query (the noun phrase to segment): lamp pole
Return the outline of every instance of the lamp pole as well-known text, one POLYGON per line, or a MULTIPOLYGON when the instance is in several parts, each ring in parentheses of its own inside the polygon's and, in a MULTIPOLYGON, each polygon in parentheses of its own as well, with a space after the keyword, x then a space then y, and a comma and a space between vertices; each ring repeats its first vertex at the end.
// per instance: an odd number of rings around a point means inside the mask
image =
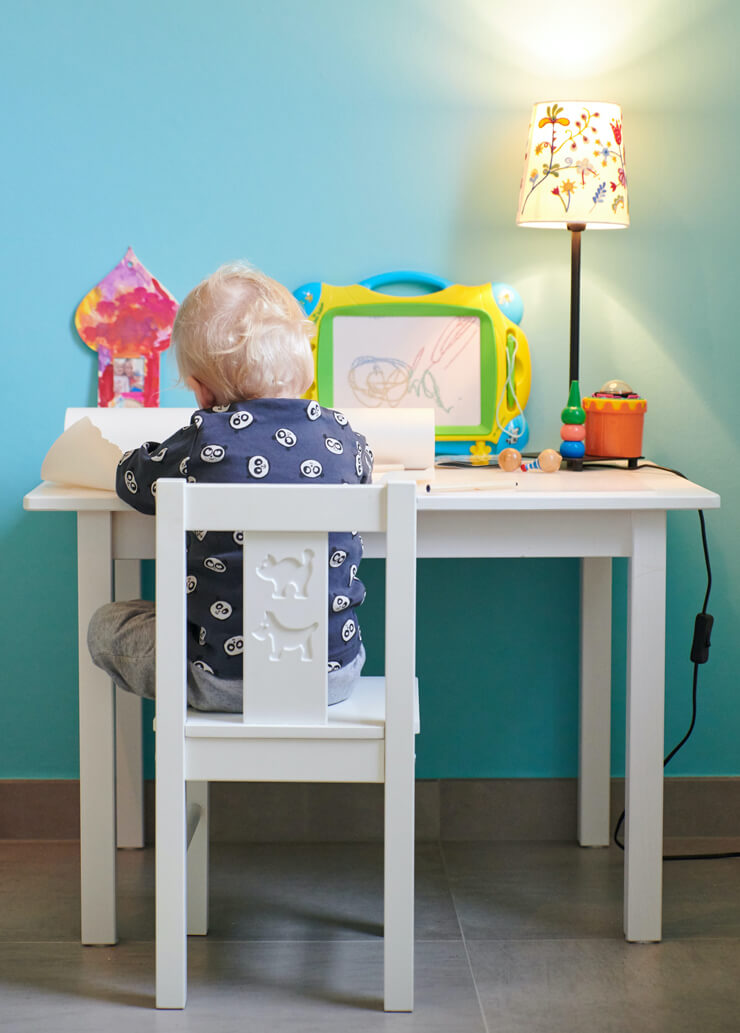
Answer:
POLYGON ((586 223, 568 223, 567 227, 571 232, 571 291, 570 314, 570 351, 569 384, 579 380, 579 343, 580 321, 580 276, 581 254, 581 236, 586 227, 586 223))

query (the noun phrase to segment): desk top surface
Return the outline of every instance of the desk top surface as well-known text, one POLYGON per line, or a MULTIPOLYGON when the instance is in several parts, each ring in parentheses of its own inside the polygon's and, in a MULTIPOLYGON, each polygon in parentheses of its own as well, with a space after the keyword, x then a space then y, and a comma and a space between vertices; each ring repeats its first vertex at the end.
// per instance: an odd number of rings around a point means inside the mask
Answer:
MULTIPOLYGON (((508 474, 496 468, 458 469, 441 469, 436 472, 431 492, 423 482, 418 487, 418 511, 533 510, 687 510, 719 508, 720 495, 662 469, 646 466, 638 470, 593 468, 580 471, 563 470, 550 474, 533 471, 508 474)), ((111 492, 42 482, 24 497, 24 509, 31 511, 94 511, 131 512, 130 507, 111 492)))

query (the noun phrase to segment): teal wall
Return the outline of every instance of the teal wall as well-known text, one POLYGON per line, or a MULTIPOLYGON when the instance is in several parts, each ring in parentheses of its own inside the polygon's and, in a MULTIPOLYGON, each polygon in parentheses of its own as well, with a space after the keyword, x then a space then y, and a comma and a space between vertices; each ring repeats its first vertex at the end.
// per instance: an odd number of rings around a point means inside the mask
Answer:
MULTIPOLYGON (((2 313, 6 413, 0 524, 3 717, 0 727, 0 778, 77 777, 75 534, 71 516, 24 514, 20 498, 37 483, 44 451, 61 429, 65 407, 94 404, 94 361, 70 323, 79 300, 122 256, 128 244, 178 298, 222 261, 245 257, 292 287, 314 278, 343 284, 392 267, 426 269, 463 283, 508 279, 522 294, 535 369, 529 414, 534 448, 556 444, 567 376, 569 252, 566 234, 516 229, 514 221, 529 112, 533 101, 571 95, 623 104, 632 220, 628 232, 586 235, 583 246, 582 382, 591 391, 613 375, 627 379, 649 399, 645 451, 722 493, 723 508, 707 515, 715 581, 711 605, 716 621, 711 662, 701 671, 699 720, 692 740, 672 764, 672 774, 740 774, 740 641, 738 615, 738 383, 737 194, 740 7, 734 0, 628 0, 622 4, 533 0, 524 7, 499 0, 315 0, 310 4, 278 0, 130 0, 126 3, 32 1, 6 11, 0 50, 4 123, 2 313)), ((577 564, 571 561, 425 562, 420 565, 419 670, 423 688, 423 731, 417 751, 421 776, 573 776, 577 741, 577 564)), ((669 518, 667 745, 681 737, 690 718, 690 636, 704 587, 697 517, 677 513, 669 518)), ((622 772, 624 709, 624 562, 615 563, 614 773, 622 772)), ((163 404, 191 404, 165 364, 163 404)), ((370 602, 364 624, 376 666, 378 609, 370 602)), ((366 580, 378 596, 383 569, 367 563, 366 580)))

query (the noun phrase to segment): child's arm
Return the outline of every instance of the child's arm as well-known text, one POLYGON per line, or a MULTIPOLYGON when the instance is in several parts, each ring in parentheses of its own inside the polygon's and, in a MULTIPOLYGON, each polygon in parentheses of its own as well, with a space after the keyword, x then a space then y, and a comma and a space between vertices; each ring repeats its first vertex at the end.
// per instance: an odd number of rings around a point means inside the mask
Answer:
POLYGON ((120 498, 140 512, 151 515, 155 513, 155 502, 156 482, 159 478, 188 477, 187 461, 194 451, 199 429, 193 422, 161 443, 147 442, 135 450, 123 454, 116 472, 116 491, 120 498))

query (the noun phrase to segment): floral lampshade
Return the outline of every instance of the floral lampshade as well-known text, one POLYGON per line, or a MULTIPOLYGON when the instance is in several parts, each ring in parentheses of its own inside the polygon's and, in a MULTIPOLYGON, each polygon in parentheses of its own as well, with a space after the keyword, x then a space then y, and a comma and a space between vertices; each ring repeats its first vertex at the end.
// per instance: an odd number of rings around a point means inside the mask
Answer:
POLYGON ((544 228, 563 228, 571 223, 590 228, 623 228, 629 225, 629 214, 621 108, 616 104, 567 101, 535 103, 532 114, 517 216, 517 225, 544 228))

